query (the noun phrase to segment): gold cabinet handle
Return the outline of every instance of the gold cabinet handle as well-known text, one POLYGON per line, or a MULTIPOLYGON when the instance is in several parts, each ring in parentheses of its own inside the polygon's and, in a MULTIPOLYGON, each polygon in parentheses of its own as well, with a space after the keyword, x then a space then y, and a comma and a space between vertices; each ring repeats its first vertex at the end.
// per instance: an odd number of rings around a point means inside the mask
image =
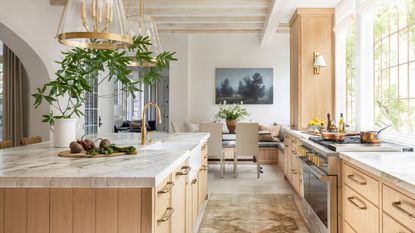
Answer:
POLYGON ((180 169, 183 169, 175 174, 177 175, 188 175, 191 169, 191 167, 189 166, 184 166, 180 169))
POLYGON ((192 184, 196 184, 197 183, 197 179, 193 179, 192 182, 192 184))
POLYGON ((288 144, 284 144, 285 148, 286 147, 290 146, 288 144))
POLYGON ((348 199, 347 197, 348 201, 352 203, 353 205, 362 210, 366 210, 367 208, 367 207, 364 203, 363 201, 356 197, 348 197, 348 199), (363 204, 363 206, 361 206, 354 201, 355 199, 359 201, 359 202, 363 204))
POLYGON ((393 202, 392 205, 394 207, 400 211, 402 213, 406 215, 411 218, 415 218, 415 214, 413 214, 409 211, 403 208, 402 205, 401 201, 395 201, 397 202, 393 202))
POLYGON ((208 170, 208 166, 207 165, 203 165, 200 170, 203 171, 207 171, 208 170))
POLYGON ((204 150, 208 147, 206 146, 208 145, 204 144, 201 149, 204 150))
POLYGON ((297 174, 297 173, 293 168, 292 170, 292 174, 297 174))
POLYGON ((156 220, 159 222, 165 222, 169 220, 171 216, 174 211, 175 210, 171 207, 168 207, 166 210, 166 211, 161 218, 161 219, 156 220))
POLYGON ((159 194, 167 193, 170 192, 170 191, 174 185, 174 182, 168 182, 164 188, 158 191, 159 194))
POLYGON ((352 174, 349 175, 347 175, 347 178, 356 183, 361 185, 365 185, 367 184, 366 181, 362 180, 364 181, 360 181, 353 177, 355 176, 352 174))
POLYGON ((297 143, 298 141, 295 139, 292 140, 293 143, 297 143))

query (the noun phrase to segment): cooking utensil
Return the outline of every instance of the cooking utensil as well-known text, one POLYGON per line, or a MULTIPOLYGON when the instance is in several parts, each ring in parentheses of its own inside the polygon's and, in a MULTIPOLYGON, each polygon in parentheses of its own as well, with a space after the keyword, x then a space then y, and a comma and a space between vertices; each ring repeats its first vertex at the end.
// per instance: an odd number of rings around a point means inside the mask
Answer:
POLYGON ((378 131, 362 131, 360 135, 362 144, 363 143, 380 143, 381 141, 380 137, 380 133, 386 129, 392 126, 393 125, 390 125, 383 128, 378 131))
POLYGON ((346 137, 346 134, 342 133, 335 133, 329 132, 331 133, 321 133, 321 138, 322 136, 323 140, 331 141, 335 141, 340 142, 344 141, 346 137))

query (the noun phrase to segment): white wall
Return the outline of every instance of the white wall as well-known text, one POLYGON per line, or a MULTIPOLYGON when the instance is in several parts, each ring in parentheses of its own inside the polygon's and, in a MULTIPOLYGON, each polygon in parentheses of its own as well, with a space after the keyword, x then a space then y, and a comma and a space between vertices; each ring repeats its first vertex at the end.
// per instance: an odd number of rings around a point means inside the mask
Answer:
POLYGON ((258 35, 238 34, 196 34, 188 36, 163 35, 161 41, 164 48, 177 52, 178 61, 172 63, 170 72, 171 84, 171 119, 180 123, 188 120, 192 122, 212 121, 219 107, 215 104, 215 68, 274 68, 274 105, 247 105, 248 109, 251 115, 248 119, 262 124, 271 125, 274 121, 288 126, 290 117, 290 95, 289 90, 290 83, 289 68, 290 64, 289 53, 289 34, 276 34, 270 46, 264 47, 260 46, 258 35))
MULTIPOLYGON (((61 12, 64 7, 53 7, 49 5, 49 0, 30 1, 24 0, 0 0, 0 37, 19 58, 25 67, 29 78, 29 88, 30 94, 34 93, 37 87, 41 86, 52 78, 56 68, 55 62, 59 57, 60 52, 63 47, 57 43, 55 37, 61 12)), ((41 123, 42 115, 49 111, 49 105, 43 104, 40 108, 35 110, 33 107, 34 98, 30 97, 29 110, 29 135, 33 136, 37 135, 42 136, 44 140, 48 140, 50 133, 48 124, 41 123)))

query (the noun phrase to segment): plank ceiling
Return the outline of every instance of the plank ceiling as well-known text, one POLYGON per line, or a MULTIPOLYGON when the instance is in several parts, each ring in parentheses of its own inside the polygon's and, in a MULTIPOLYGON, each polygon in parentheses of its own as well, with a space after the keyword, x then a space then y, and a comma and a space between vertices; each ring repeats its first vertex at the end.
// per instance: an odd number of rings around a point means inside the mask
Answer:
MULTIPOLYGON (((295 9, 301 7, 335 7, 340 0, 145 0, 145 12, 150 13, 154 16, 160 33, 256 33, 261 35, 262 39, 262 44, 267 43, 275 32, 289 32, 289 27, 288 22, 295 9)), ((139 6, 139 0, 124 0, 124 5, 128 11, 128 15, 134 14, 138 14, 139 6)), ((61 6, 65 4, 67 0, 50 0, 50 4, 56 6, 61 6)))

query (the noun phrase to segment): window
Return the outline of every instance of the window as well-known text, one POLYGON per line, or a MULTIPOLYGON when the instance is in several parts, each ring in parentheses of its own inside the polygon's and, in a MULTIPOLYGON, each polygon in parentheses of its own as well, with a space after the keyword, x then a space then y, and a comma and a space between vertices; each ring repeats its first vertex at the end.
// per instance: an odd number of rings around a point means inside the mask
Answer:
POLYGON ((393 125, 393 131, 408 134, 415 134, 415 0, 396 0, 378 10, 375 14, 374 23, 374 36, 373 40, 374 62, 374 120, 376 129, 389 125, 393 125))
MULTIPOLYGON (((135 92, 136 98, 134 99, 128 92, 124 90, 122 85, 120 82, 116 82, 114 86, 114 103, 117 107, 114 111, 115 117, 116 119, 129 120, 129 121, 141 119, 141 114, 143 106, 143 96, 142 92, 135 92)), ((139 76, 138 70, 133 70, 130 78, 136 80, 139 76)))
POLYGON ((86 93, 85 98, 85 120, 84 129, 86 134, 90 134, 97 133, 98 131, 98 83, 98 79, 92 79, 94 80, 90 80, 90 84, 93 88, 93 91, 89 93, 90 92, 86 93))
POLYGON ((352 126, 356 126, 356 39, 354 26, 348 30, 346 38, 346 109, 345 120, 348 125, 352 126))

